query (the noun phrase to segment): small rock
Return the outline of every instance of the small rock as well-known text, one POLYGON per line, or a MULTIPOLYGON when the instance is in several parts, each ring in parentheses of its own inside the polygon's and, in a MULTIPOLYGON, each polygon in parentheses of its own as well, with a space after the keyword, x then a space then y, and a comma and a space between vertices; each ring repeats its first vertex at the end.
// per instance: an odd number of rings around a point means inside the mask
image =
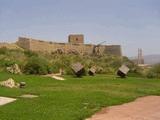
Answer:
POLYGON ((20 82, 20 88, 24 88, 26 85, 26 83, 24 82, 20 82))

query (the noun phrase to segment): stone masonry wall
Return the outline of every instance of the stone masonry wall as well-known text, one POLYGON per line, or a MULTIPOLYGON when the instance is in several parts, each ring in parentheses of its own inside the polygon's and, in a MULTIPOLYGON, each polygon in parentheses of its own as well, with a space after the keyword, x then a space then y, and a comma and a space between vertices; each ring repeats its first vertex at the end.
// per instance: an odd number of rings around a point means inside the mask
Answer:
POLYGON ((16 43, 18 46, 24 49, 30 49, 30 39, 29 38, 19 37, 17 42, 16 43))
POLYGON ((105 53, 118 56, 122 56, 122 52, 121 47, 120 45, 107 45, 109 46, 105 46, 105 48, 104 53, 105 53))
MULTIPOLYGON (((50 52, 49 53, 57 51, 59 49, 61 49, 63 52, 68 53, 70 52, 68 51, 76 51, 81 54, 91 54, 93 53, 93 49, 95 45, 89 44, 79 44, 75 43, 77 44, 71 43, 61 43, 49 42, 27 38, 19 37, 19 40, 17 41, 17 45, 21 47, 22 48, 34 51, 46 52, 50 52)), ((120 45, 112 45, 110 46, 106 45, 103 45, 99 46, 99 49, 102 54, 110 54, 120 56, 122 56, 121 47, 120 45)))

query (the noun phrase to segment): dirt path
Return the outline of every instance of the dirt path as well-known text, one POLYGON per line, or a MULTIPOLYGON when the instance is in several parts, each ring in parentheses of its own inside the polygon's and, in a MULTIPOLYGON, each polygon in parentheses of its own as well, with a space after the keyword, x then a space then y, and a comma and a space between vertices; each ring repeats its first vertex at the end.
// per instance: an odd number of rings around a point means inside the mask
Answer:
POLYGON ((62 78, 60 73, 56 73, 58 74, 54 74, 42 75, 45 76, 50 77, 55 79, 56 80, 61 80, 61 81, 65 80, 63 77, 62 78))
POLYGON ((160 96, 147 96, 149 97, 138 98, 136 101, 129 103, 117 106, 116 106, 105 108, 101 111, 98 113, 94 115, 89 119, 86 120, 160 120, 160 96))
POLYGON ((3 105, 10 103, 11 102, 13 102, 17 99, 5 97, 0 97, 0 106, 3 105))

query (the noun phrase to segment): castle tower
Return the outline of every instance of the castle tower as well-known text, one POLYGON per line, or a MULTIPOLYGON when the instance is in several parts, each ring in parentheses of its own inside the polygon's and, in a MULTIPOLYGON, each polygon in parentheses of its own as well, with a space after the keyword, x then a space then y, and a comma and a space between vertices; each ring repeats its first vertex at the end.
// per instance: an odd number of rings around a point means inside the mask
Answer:
POLYGON ((84 35, 80 34, 71 34, 73 35, 69 35, 68 38, 68 42, 72 44, 84 44, 84 35))

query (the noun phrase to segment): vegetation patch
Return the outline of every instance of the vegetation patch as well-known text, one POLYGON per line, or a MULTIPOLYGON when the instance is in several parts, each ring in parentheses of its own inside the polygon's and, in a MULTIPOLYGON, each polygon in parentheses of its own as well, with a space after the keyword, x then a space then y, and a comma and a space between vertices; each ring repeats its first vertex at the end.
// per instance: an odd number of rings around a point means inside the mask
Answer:
POLYGON ((157 64, 153 66, 147 73, 147 77, 150 78, 160 78, 160 64, 157 64))
POLYGON ((102 108, 108 106, 116 105, 121 104, 135 100, 138 97, 150 95, 160 95, 160 79, 148 79, 133 77, 125 78, 127 79, 116 78, 113 76, 101 75, 97 75, 94 77, 90 76, 86 76, 82 78, 75 78, 71 76, 65 76, 66 81, 57 81, 52 78, 38 76, 32 75, 16 75, 5 73, 1 73, 0 80, 1 81, 5 80, 9 78, 13 78, 17 83, 23 80, 26 84, 26 87, 22 89, 12 89, 0 87, 0 96, 3 96, 17 98, 18 100, 13 103, 8 104, 0 107, 0 115, 2 120, 35 120, 82 120, 89 117, 102 108), (20 98, 20 96, 25 94, 30 94, 39 96, 39 97, 31 99, 20 98))
POLYGON ((64 74, 71 75, 73 74, 73 72, 71 68, 71 65, 74 63, 80 62, 84 67, 86 72, 85 74, 87 74, 89 69, 94 66, 96 69, 96 73, 99 74, 115 74, 118 69, 122 64, 125 64, 132 70, 129 72, 134 73, 140 73, 137 66, 126 57, 121 57, 110 55, 102 55, 96 56, 88 55, 84 55, 64 54, 60 54, 54 53, 54 54, 35 52, 27 50, 26 51, 18 50, 12 50, 5 48, 1 48, 0 51, 0 70, 2 71, 6 71, 6 67, 9 67, 15 64, 19 64, 18 65, 21 69, 22 72, 26 74, 39 74, 39 75, 43 74, 54 73, 58 73, 60 69, 63 69, 64 70, 64 74))

